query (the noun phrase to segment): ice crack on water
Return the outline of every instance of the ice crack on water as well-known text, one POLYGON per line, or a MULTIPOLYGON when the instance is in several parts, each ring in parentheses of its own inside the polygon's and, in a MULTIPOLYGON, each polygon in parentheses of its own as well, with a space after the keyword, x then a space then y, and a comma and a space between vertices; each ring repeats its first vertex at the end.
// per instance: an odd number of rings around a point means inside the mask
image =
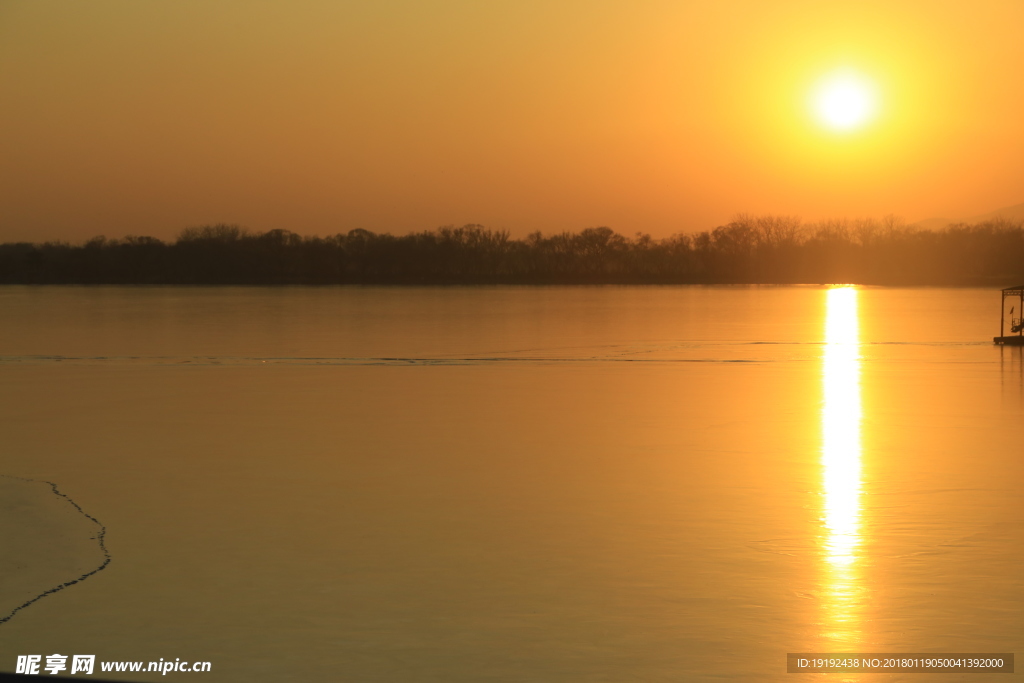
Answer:
POLYGON ((107 567, 112 558, 104 543, 106 527, 63 492, 52 482, 0 475, 0 618, 0 624, 9 621, 14 615, 45 597, 79 583, 107 567))

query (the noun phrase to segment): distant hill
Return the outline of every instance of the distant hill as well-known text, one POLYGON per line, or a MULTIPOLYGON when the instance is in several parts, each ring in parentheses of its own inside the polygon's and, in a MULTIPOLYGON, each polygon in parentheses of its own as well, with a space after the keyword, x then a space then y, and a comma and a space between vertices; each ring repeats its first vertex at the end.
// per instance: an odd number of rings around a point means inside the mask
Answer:
POLYGON ((1001 218, 1013 221, 1017 221, 1024 220, 1024 203, 1002 208, 991 212, 966 219, 964 222, 971 223, 976 223, 1001 218))
POLYGON ((987 213, 969 217, 962 217, 954 219, 935 217, 925 219, 914 222, 911 226, 915 228, 926 230, 941 230, 954 223, 975 224, 998 219, 1013 221, 1024 221, 1024 203, 1002 208, 987 213))

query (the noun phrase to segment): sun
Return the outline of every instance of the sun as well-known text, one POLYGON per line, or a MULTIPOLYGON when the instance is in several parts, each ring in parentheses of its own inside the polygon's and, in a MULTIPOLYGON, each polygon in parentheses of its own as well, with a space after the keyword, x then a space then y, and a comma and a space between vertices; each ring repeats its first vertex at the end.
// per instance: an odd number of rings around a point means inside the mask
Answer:
POLYGON ((866 126, 877 114, 877 97, 876 88, 870 80, 854 72, 844 71, 831 74, 820 81, 811 96, 811 108, 820 123, 831 129, 838 131, 851 131, 866 126))

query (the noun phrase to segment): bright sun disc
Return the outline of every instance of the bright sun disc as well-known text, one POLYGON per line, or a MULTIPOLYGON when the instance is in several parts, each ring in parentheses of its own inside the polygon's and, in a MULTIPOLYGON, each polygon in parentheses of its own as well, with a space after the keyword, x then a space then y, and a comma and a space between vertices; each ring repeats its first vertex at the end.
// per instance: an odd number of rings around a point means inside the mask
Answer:
POLYGON ((843 73, 826 78, 814 92, 812 101, 814 111, 823 124, 837 130, 849 130, 862 126, 873 118, 876 108, 876 98, 874 89, 868 81, 853 74, 843 73))

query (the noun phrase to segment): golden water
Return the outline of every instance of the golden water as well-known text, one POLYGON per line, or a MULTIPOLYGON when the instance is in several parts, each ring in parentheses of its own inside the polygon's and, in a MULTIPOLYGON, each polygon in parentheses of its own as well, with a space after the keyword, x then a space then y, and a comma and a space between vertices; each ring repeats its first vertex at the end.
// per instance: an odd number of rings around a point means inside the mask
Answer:
MULTIPOLYGON (((787 651, 1020 651, 1024 630, 1024 506, 1020 502, 1024 375, 1019 349, 993 347, 995 292, 984 290, 785 287, 319 288, 3 288, 0 296, 0 474, 52 482, 107 528, 108 568, 30 606, 0 626, 0 670, 13 670, 17 654, 86 653, 108 660, 211 660, 210 681, 618 681, 784 680, 787 651)), ((89 525, 9 492, 1 503, 5 557, 40 567, 38 577, 73 573, 96 559, 87 545, 89 525), (61 550, 44 552, 43 527, 61 550)), ((125 680, 171 680, 200 674, 134 674, 125 680)), ((842 680, 923 680, 910 674, 842 680)), ((0 607, 17 600, 0 586, 0 607)))

